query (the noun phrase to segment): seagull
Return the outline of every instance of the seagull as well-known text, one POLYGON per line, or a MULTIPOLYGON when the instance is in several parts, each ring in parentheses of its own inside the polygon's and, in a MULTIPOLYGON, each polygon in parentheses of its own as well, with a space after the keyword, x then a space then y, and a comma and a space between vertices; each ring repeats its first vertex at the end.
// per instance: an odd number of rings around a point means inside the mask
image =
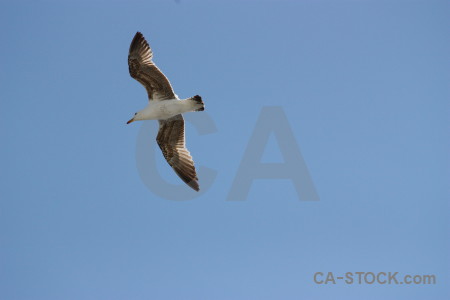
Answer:
POLYGON ((144 86, 148 94, 149 101, 147 106, 133 115, 135 116, 126 123, 129 124, 135 121, 146 120, 159 120, 159 129, 156 140, 166 160, 180 178, 189 186, 196 191, 199 191, 198 179, 193 160, 185 145, 184 121, 182 114, 187 112, 204 110, 204 104, 201 97, 197 95, 190 98, 180 100, 174 92, 172 87, 168 79, 152 61, 153 52, 141 32, 137 32, 132 41, 129 50, 128 59, 129 71, 130 75, 144 86))

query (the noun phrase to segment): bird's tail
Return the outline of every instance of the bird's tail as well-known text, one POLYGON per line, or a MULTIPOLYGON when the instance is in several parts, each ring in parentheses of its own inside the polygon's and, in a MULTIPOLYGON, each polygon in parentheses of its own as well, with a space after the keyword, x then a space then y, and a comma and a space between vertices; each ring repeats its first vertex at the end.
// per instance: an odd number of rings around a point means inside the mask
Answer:
POLYGON ((193 101, 195 106, 193 107, 195 107, 194 111, 204 111, 205 107, 203 102, 201 96, 197 95, 192 97, 189 100, 193 101))

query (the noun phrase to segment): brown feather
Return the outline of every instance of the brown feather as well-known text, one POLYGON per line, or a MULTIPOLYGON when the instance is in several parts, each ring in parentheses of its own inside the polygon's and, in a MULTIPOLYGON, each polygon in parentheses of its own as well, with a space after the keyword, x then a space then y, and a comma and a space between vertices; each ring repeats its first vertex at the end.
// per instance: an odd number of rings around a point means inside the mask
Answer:
POLYGON ((169 164, 183 181, 196 191, 199 191, 199 187, 198 180, 193 160, 189 152, 185 146, 184 124, 184 120, 181 114, 180 114, 166 120, 159 120, 160 128, 156 140, 165 158, 169 164))
POLYGON ((130 46, 128 58, 129 72, 132 78, 136 79, 139 82, 146 88, 149 100, 158 100, 175 99, 176 96, 168 79, 167 78, 152 61, 153 53, 149 45, 141 33, 137 32, 132 41, 130 46))

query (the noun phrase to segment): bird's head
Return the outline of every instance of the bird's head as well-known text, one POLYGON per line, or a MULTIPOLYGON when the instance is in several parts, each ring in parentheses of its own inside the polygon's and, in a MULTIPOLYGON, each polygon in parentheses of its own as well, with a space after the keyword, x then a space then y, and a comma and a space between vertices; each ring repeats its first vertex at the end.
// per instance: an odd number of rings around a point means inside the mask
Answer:
POLYGON ((131 119, 126 123, 129 124, 137 120, 139 120, 138 115, 138 113, 135 113, 132 119, 131 119))

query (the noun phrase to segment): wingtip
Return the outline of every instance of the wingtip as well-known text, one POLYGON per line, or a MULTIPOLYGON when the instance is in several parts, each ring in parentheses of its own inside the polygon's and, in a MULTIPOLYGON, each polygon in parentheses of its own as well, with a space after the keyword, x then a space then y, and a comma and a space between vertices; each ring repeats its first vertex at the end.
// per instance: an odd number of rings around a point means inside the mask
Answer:
POLYGON ((140 53, 138 52, 142 51, 149 51, 151 57, 151 50, 149 45, 142 33, 139 31, 137 31, 131 42, 129 50, 129 55, 134 52, 140 53))
POLYGON ((142 33, 138 31, 137 31, 133 39, 132 43, 136 41, 136 40, 140 40, 145 39, 142 33))
POLYGON ((191 187, 194 190, 198 192, 200 191, 200 188, 198 182, 195 180, 193 180, 189 182, 186 182, 190 188, 191 187))

